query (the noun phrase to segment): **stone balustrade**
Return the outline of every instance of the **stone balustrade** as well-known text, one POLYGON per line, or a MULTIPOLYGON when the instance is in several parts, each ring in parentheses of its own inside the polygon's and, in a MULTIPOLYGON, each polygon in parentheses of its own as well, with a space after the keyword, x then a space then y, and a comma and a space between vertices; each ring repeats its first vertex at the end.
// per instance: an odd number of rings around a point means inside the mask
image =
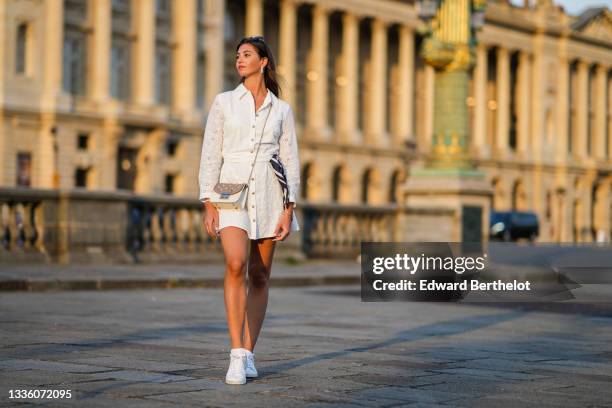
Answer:
MULTIPOLYGON (((125 191, 90 191, 81 189, 63 190, 10 188, 2 187, 0 191, 0 211, 2 244, 0 248, 0 263, 31 262, 54 263, 78 263, 101 262, 125 263, 202 262, 224 260, 220 241, 208 237, 203 226, 203 208, 198 200, 162 195, 140 195, 125 191)), ((312 258, 354 258, 359 254, 361 241, 391 242, 405 239, 407 235, 401 230, 402 218, 409 214, 409 210, 397 205, 370 206, 359 204, 319 204, 303 202, 295 209, 301 228, 281 243, 275 252, 275 257, 312 258)))

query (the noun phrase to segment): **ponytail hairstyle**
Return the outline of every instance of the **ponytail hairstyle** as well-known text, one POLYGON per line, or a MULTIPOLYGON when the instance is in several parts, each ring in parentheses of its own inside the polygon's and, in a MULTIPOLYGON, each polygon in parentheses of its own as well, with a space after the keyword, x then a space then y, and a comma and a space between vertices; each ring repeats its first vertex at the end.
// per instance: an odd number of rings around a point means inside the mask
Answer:
MULTIPOLYGON (((248 43, 252 45, 257 49, 258 55, 262 58, 266 57, 268 59, 268 63, 263 67, 263 74, 266 87, 271 90, 273 94, 279 97, 281 90, 278 81, 275 60, 271 50, 265 41, 263 36, 252 36, 248 37, 245 37, 241 39, 236 48, 236 53, 242 44, 248 43)), ((241 83, 244 83, 245 77, 241 77, 241 83)))

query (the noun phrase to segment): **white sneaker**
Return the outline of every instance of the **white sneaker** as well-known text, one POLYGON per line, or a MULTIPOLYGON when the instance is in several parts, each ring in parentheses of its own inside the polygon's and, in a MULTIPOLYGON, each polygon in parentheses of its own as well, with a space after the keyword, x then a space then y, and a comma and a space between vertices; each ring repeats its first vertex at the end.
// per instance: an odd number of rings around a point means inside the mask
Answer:
POLYGON ((254 378, 258 377, 258 373, 255 367, 254 360, 254 353, 246 349, 245 350, 244 352, 246 356, 246 368, 245 366, 246 377, 250 378, 254 378))
POLYGON ((246 357, 244 353, 241 349, 231 349, 230 356, 230 362, 225 381, 228 384, 246 384, 246 374, 245 370, 246 362, 246 357))

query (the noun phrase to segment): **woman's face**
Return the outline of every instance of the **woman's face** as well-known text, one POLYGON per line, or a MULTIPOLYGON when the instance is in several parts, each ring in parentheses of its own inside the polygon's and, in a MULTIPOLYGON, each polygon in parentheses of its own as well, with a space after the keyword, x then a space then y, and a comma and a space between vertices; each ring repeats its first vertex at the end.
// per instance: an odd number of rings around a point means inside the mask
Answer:
POLYGON ((240 77, 247 77, 253 74, 259 74, 261 67, 266 66, 267 58, 260 58, 258 53, 256 47, 249 43, 244 43, 239 48, 236 54, 236 68, 240 77))

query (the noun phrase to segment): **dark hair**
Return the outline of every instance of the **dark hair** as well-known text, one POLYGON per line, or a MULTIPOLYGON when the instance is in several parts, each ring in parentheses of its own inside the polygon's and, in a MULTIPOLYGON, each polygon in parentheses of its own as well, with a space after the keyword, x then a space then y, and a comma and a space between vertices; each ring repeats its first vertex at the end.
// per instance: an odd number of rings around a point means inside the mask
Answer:
MULTIPOLYGON (((275 60, 271 50, 265 41, 263 36, 251 36, 249 37, 245 37, 241 39, 236 48, 236 53, 242 44, 248 43, 254 46, 257 50, 258 54, 261 58, 265 57, 268 58, 268 62, 263 71, 264 79, 266 87, 272 91, 279 98, 281 91, 277 76, 275 60)), ((241 77, 241 82, 244 82, 245 78, 241 77)))

